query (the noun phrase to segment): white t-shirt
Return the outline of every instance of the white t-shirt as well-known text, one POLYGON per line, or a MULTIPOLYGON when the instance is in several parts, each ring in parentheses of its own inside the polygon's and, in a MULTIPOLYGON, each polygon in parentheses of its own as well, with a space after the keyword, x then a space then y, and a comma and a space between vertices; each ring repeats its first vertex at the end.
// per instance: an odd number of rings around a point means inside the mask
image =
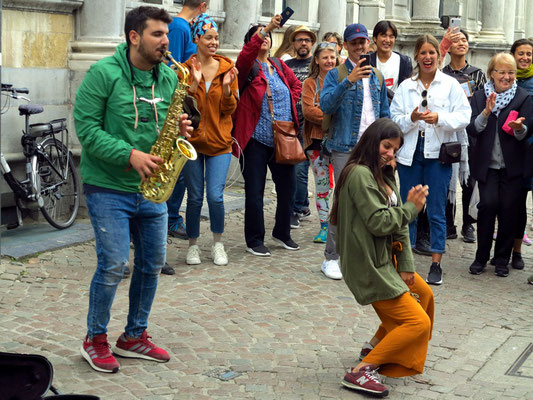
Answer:
POLYGON ((398 81, 400 65, 400 56, 396 53, 392 52, 391 57, 384 63, 380 62, 379 58, 376 53, 376 64, 377 68, 381 71, 384 77, 385 81, 386 87, 394 91, 398 88, 399 84, 398 81))
MULTIPOLYGON (((367 128, 375 121, 375 117, 369 83, 370 78, 362 78, 361 80, 363 84, 364 93, 362 110, 360 124, 359 132, 357 140, 358 141, 367 128)), ((352 60, 348 58, 348 59, 354 68, 356 65, 352 60)))

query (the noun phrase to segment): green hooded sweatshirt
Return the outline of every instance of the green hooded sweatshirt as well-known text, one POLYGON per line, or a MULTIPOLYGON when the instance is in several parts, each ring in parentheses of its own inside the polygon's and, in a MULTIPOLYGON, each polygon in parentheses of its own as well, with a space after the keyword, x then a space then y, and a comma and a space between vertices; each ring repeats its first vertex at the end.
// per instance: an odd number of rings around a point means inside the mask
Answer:
POLYGON ((82 181, 87 184, 132 193, 139 193, 140 175, 129 164, 131 149, 149 153, 158 136, 156 125, 162 128, 178 80, 175 72, 163 63, 158 64, 152 71, 142 71, 130 65, 127 57, 128 45, 124 43, 118 46, 114 55, 103 59, 91 66, 77 92, 74 109, 76 133, 82 146, 81 169, 82 181), (163 100, 156 103, 157 115, 157 123, 154 108, 146 102, 138 99, 143 98, 150 100, 159 98, 163 100))

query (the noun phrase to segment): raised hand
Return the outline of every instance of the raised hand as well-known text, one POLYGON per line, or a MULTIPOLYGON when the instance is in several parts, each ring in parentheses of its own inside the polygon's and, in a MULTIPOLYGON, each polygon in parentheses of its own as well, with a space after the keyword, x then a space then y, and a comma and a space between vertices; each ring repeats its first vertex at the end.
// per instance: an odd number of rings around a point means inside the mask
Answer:
POLYGON ((496 93, 492 92, 489 96, 486 101, 486 106, 484 110, 483 111, 484 116, 487 117, 488 117, 493 110, 495 105, 497 96, 496 93))
POLYGON ((525 119, 524 117, 520 117, 514 121, 511 121, 508 123, 509 127, 515 131, 519 131, 523 129, 523 123, 525 119))
POLYGON ((426 198, 428 194, 428 185, 423 186, 420 184, 415 187, 413 187, 409 190, 407 198, 407 202, 412 202, 416 207, 418 211, 421 211, 426 202, 426 198))
POLYGON ((366 66, 360 67, 356 65, 347 77, 350 82, 354 83, 362 79, 362 78, 366 78, 370 76, 372 69, 372 67, 368 65, 366 66))

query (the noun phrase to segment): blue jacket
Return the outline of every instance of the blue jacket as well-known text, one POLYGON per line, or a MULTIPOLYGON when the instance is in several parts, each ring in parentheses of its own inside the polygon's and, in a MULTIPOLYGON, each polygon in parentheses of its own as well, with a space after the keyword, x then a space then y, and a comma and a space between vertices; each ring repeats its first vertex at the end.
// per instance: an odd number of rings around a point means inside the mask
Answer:
MULTIPOLYGON (((360 80, 353 84, 346 77, 339 84, 338 79, 338 69, 334 68, 328 72, 325 78, 320 96, 320 107, 324 114, 328 114, 332 115, 330 125, 331 139, 327 139, 326 146, 329 151, 336 151, 346 153, 350 152, 360 138, 359 132, 364 95, 363 82, 360 80)), ((377 119, 383 117, 390 117, 385 80, 380 87, 378 79, 373 70, 370 79, 370 89, 375 117, 377 119)), ((353 69, 353 64, 348 60, 346 60, 346 66, 349 74, 353 69)))

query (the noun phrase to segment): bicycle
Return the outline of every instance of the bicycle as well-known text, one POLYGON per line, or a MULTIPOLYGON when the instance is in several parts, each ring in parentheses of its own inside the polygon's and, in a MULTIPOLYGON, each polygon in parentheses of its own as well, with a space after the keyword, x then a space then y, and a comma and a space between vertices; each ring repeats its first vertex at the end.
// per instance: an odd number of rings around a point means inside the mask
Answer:
POLYGON ((15 88, 10 84, 1 84, 1 95, 7 97, 0 114, 7 112, 11 99, 24 100, 29 103, 18 106, 19 114, 25 116, 25 128, 22 133, 21 143, 26 161, 26 179, 18 180, 12 173, 3 153, 0 152, 0 160, 2 173, 7 183, 15 195, 17 212, 18 226, 22 224, 22 210, 31 210, 38 207, 46 220, 56 229, 64 229, 70 227, 75 221, 79 207, 79 188, 73 158, 68 146, 68 132, 65 118, 52 120, 46 123, 29 124, 30 116, 44 111, 42 105, 30 103, 30 99, 19 94, 28 94, 29 90, 25 88, 15 88), (56 137, 59 133, 60 139, 56 137))

